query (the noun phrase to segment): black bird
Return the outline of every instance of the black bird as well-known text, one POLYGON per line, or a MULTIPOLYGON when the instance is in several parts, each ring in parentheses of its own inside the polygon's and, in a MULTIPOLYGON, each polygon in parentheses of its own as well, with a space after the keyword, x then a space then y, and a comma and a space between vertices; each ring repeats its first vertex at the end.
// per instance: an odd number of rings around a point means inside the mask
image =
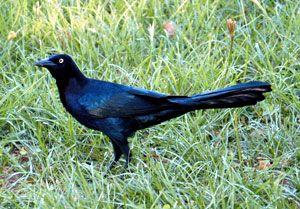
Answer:
POLYGON ((36 62, 34 65, 47 68, 56 81, 61 101, 68 112, 78 121, 86 127, 103 132, 110 138, 114 151, 114 159, 109 166, 110 170, 120 158, 123 153, 126 160, 125 167, 127 167, 131 157, 130 150, 127 139, 130 136, 138 130, 149 127, 198 109, 223 108, 232 108, 253 105, 260 101, 264 100, 263 93, 271 91, 271 85, 265 82, 257 81, 243 83, 210 92, 197 94, 192 96, 172 96, 144 89, 122 85, 115 83, 87 78, 79 69, 70 56, 65 54, 58 54, 36 62))

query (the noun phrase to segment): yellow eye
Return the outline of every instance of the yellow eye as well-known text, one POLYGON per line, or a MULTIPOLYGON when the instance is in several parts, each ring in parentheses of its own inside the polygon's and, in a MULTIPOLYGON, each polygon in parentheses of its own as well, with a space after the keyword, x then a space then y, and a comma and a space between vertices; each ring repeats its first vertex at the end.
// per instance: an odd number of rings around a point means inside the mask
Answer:
POLYGON ((64 61, 61 57, 59 60, 59 63, 63 63, 64 61))

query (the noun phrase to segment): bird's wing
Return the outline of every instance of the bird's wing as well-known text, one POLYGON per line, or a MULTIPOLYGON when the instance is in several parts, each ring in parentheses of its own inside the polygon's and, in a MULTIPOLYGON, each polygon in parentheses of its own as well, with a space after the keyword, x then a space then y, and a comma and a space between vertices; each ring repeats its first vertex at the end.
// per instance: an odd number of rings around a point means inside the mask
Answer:
POLYGON ((129 87, 121 91, 106 95, 107 96, 91 94, 86 94, 79 99, 79 102, 91 116, 99 118, 112 117, 133 117, 139 115, 145 115, 158 112, 177 105, 167 99, 175 97, 163 94, 143 89, 137 88, 129 87))

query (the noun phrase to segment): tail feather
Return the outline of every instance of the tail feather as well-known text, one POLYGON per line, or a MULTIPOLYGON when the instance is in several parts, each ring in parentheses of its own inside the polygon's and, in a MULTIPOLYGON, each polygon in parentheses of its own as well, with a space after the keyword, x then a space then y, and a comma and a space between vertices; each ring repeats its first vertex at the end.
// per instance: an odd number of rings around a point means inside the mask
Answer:
POLYGON ((244 106, 254 105, 258 102, 264 100, 263 93, 271 91, 271 87, 270 84, 264 82, 254 81, 256 82, 243 83, 217 90, 209 92, 198 94, 190 97, 182 96, 170 96, 163 98, 168 100, 168 106, 171 103, 172 106, 156 113, 150 114, 146 116, 138 116, 134 118, 138 121, 137 129, 142 129, 162 122, 179 116, 193 110, 200 109, 223 108, 243 107, 244 106))
POLYGON ((243 83, 221 89, 209 92, 198 94, 188 98, 184 99, 175 98, 170 101, 183 105, 187 105, 193 109, 199 109, 222 108, 227 108, 240 107, 252 105, 255 105, 256 103, 265 99, 263 93, 271 91, 271 85, 265 82, 257 81, 252 81, 254 82, 243 83))

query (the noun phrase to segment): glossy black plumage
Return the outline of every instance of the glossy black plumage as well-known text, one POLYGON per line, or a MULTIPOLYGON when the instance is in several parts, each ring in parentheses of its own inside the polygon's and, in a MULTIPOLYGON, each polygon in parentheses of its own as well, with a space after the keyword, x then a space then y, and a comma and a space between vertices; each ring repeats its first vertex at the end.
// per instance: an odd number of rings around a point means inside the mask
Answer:
POLYGON ((130 159, 130 151, 127 138, 136 131, 165 121, 197 109, 226 108, 239 107, 253 105, 264 99, 263 93, 271 90, 270 84, 263 82, 257 81, 239 84, 229 87, 210 92, 190 96, 171 96, 152 91, 89 78, 85 77, 80 71, 70 56, 61 54, 51 56, 47 59, 36 62, 35 65, 47 68, 55 79, 57 84, 61 101, 68 112, 77 120, 82 124, 89 128, 103 132, 109 137, 113 145, 115 158, 111 164, 110 168, 118 161, 123 153, 126 157, 126 167, 130 159))

